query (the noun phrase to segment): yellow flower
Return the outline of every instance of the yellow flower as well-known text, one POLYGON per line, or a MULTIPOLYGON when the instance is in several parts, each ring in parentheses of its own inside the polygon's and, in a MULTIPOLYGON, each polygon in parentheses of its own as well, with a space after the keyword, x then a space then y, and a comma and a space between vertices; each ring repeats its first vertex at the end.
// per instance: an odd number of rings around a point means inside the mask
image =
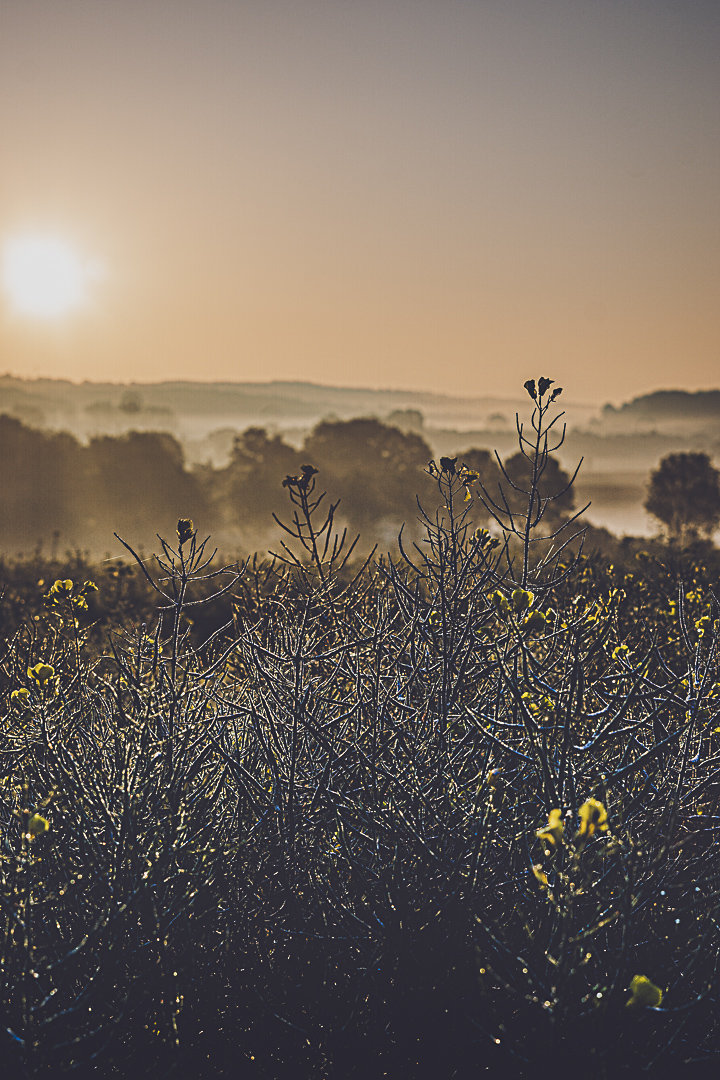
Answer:
POLYGON ((577 836, 586 840, 591 838, 597 832, 607 832, 609 827, 607 812, 603 804, 594 798, 590 798, 579 809, 580 826, 577 836))
POLYGON ((479 474, 463 465, 459 471, 460 478, 466 489, 465 500, 466 502, 471 500, 472 496, 470 486, 479 479, 479 474))
POLYGON ((23 687, 12 691, 10 695, 10 699, 12 703, 20 707, 28 707, 29 691, 23 687))
POLYGON ((484 548, 487 547, 492 549, 499 546, 500 542, 497 538, 493 538, 487 529, 482 528, 475 531, 473 535, 474 539, 484 548))
POLYGON ((532 605, 534 598, 534 594, 527 590, 520 588, 516 588, 512 594, 513 609, 518 614, 528 610, 532 605))
POLYGON ((33 839, 41 835, 49 830, 49 822, 45 818, 35 812, 30 818, 28 822, 27 829, 28 835, 33 839))
POLYGON ((541 866, 537 865, 532 865, 532 871, 541 888, 546 890, 548 887, 548 879, 541 866))
POLYGON ((529 613, 522 623, 522 627, 524 631, 528 631, 532 633, 539 633, 545 629, 546 623, 546 616, 541 612, 537 610, 529 613))
POLYGON ((32 667, 27 670, 27 675, 30 679, 43 686, 54 677, 55 673, 54 668, 50 665, 41 662, 32 667))
POLYGON ((71 579, 62 580, 58 579, 53 584, 44 596, 45 603, 49 606, 55 608, 61 607, 64 601, 71 595, 73 584, 71 579))
POLYGON ((503 593, 496 589, 491 595, 491 599, 494 606, 499 615, 504 618, 510 613, 510 603, 503 593))
POLYGON ((630 990, 632 995, 626 1004, 626 1007, 631 1009, 646 1008, 653 1008, 657 1007, 661 1004, 663 997, 663 991, 644 975, 635 975, 632 980, 630 986, 630 990))
POLYGON ((629 652, 629 648, 626 644, 621 644, 614 649, 612 655, 613 660, 617 660, 621 658, 625 658, 629 652))
POLYGON ((561 810, 557 808, 550 811, 547 825, 541 829, 536 831, 536 835, 547 848, 549 848, 548 854, 552 853, 563 837, 564 827, 561 810))

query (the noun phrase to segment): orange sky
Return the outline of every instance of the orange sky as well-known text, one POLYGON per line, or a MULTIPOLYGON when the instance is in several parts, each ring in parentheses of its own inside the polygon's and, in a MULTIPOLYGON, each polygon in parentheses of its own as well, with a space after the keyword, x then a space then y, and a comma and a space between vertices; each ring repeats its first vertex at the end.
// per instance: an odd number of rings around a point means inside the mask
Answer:
POLYGON ((185 0, 0 0, 0 241, 28 233, 61 237, 106 268, 84 306, 53 320, 28 317, 0 297, 0 372, 97 380, 216 379, 298 379, 335 384, 514 394, 528 376, 547 373, 576 400, 617 402, 653 388, 720 386, 720 64, 720 5, 714 0, 185 0))

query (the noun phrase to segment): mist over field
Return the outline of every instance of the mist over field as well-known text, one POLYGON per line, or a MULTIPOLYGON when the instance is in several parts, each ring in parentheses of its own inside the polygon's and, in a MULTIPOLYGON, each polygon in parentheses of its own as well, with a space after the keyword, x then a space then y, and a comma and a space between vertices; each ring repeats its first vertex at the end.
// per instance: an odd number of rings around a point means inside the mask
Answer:
MULTIPOLYGON (((225 551, 248 551, 277 544, 278 528, 272 517, 286 509, 282 480, 307 460, 320 468, 320 482, 332 500, 341 498, 340 518, 368 544, 389 545, 403 523, 411 533, 417 522, 416 496, 428 496, 427 460, 454 455, 492 464, 495 451, 505 462, 518 450, 516 415, 528 422, 527 399, 457 397, 405 391, 345 389, 300 382, 123 384, 19 379, 7 375, 0 378, 0 439, 6 464, 13 463, 4 486, 2 540, 5 553, 80 550, 102 557, 119 551, 113 532, 144 548, 153 544, 156 531, 169 530, 179 515, 192 515, 225 551)), ((591 502, 583 521, 617 535, 651 536, 659 527, 643 508, 650 471, 669 453, 701 451, 717 461, 720 450, 720 392, 661 391, 619 405, 594 406, 563 399, 567 435, 556 461, 571 475, 583 458, 575 489, 575 510, 591 502)))

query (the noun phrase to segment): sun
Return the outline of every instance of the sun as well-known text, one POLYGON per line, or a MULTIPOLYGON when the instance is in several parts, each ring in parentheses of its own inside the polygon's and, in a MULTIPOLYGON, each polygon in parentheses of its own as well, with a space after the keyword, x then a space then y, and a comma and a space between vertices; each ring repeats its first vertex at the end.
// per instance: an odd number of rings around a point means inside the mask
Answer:
POLYGON ((26 314, 39 317, 59 316, 82 303, 86 296, 86 285, 91 272, 71 246, 59 239, 48 237, 27 236, 9 241, 5 246, 3 264, 3 282, 5 289, 16 308, 26 314))

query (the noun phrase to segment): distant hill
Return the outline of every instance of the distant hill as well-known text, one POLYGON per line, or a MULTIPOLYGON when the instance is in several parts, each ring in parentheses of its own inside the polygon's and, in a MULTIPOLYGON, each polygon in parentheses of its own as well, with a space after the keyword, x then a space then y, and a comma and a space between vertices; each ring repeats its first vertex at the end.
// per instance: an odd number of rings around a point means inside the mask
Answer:
MULTIPOLYGON (((513 425, 516 411, 526 412, 528 399, 474 398, 409 391, 342 388, 301 382, 229 383, 173 382, 142 384, 78 383, 49 379, 26 380, 7 375, 0 377, 0 412, 18 417, 30 425, 69 430, 84 438, 96 433, 115 432, 131 428, 168 430, 183 440, 203 438, 215 429, 231 427, 241 429, 255 423, 281 430, 298 426, 308 428, 327 417, 345 419, 370 415, 385 420, 392 414, 402 423, 402 414, 421 413, 425 425, 463 430, 513 425)), ((567 408, 571 424, 587 422, 597 412, 593 407, 571 404, 567 408)))
POLYGON ((681 428, 689 432, 702 430, 712 424, 720 423, 720 390, 712 390, 692 392, 680 390, 659 390, 636 398, 618 408, 608 404, 603 408, 602 425, 621 426, 626 430, 630 427, 643 428, 654 426, 664 433, 681 428))

